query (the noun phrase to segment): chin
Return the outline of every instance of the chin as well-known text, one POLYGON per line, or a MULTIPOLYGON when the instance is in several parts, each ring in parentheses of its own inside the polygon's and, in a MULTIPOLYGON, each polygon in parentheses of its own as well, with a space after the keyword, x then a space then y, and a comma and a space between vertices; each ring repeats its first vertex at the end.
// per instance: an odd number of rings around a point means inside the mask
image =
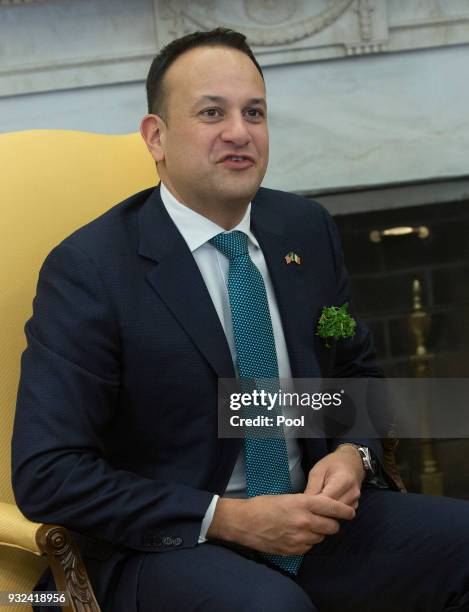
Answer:
POLYGON ((230 192, 225 192, 222 197, 227 201, 231 201, 236 205, 242 203, 247 205, 253 198, 257 190, 241 190, 230 192))
POLYGON ((249 201, 254 197, 260 186, 260 183, 256 182, 248 182, 250 183, 228 185, 225 183, 221 188, 217 190, 219 192, 220 196, 226 199, 231 199, 236 200, 245 199, 249 201))

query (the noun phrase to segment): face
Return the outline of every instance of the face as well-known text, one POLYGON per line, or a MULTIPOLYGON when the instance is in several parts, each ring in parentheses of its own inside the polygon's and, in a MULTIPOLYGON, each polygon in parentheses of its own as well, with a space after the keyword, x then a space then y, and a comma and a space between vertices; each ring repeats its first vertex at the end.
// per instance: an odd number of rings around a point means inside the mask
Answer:
POLYGON ((265 86, 261 76, 249 57, 236 49, 221 47, 200 47, 182 54, 170 67, 165 75, 165 117, 146 116, 142 123, 142 133, 157 164, 159 176, 179 200, 196 210, 205 210, 209 205, 227 207, 245 205, 253 198, 265 174, 268 161, 268 139, 265 86))

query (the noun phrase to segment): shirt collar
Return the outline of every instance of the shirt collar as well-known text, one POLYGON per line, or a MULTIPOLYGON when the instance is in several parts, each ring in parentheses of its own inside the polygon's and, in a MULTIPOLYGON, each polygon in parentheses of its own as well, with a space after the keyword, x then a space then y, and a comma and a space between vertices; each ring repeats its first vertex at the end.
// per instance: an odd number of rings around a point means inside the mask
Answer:
MULTIPOLYGON (((191 252, 193 252, 212 238, 221 232, 226 232, 226 230, 207 218, 178 201, 165 185, 162 181, 160 184, 160 195, 167 212, 186 242, 191 252)), ((239 224, 230 231, 236 230, 245 233, 256 248, 260 248, 258 242, 250 228, 251 210, 251 203, 249 203, 245 214, 239 224)))

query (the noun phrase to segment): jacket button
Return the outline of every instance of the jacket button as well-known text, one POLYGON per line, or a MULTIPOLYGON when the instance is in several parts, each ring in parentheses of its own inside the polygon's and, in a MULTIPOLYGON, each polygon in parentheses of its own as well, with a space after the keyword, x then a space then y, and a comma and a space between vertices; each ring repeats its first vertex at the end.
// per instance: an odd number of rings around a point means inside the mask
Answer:
POLYGON ((173 542, 175 546, 179 546, 182 545, 183 541, 184 540, 180 537, 175 537, 177 538, 174 538, 173 542))
POLYGON ((155 546, 159 547, 162 546, 162 541, 160 537, 153 535, 144 535, 142 539, 142 545, 151 547, 155 546))

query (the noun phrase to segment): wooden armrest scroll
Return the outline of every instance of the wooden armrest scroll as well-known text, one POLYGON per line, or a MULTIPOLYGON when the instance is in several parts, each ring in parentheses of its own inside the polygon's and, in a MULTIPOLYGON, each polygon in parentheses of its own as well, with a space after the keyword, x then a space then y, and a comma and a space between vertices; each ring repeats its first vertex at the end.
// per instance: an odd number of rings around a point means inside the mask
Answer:
POLYGON ((406 488, 398 469, 396 461, 395 451, 399 443, 398 439, 390 437, 381 439, 381 441, 383 448, 383 467, 385 471, 401 492, 405 492, 406 488))
POLYGON ((100 608, 97 602, 78 548, 71 535, 65 527, 43 524, 38 530, 36 536, 37 544, 42 553, 47 555, 58 591, 66 591, 69 596, 69 604, 61 607, 63 612, 100 612, 100 608))

